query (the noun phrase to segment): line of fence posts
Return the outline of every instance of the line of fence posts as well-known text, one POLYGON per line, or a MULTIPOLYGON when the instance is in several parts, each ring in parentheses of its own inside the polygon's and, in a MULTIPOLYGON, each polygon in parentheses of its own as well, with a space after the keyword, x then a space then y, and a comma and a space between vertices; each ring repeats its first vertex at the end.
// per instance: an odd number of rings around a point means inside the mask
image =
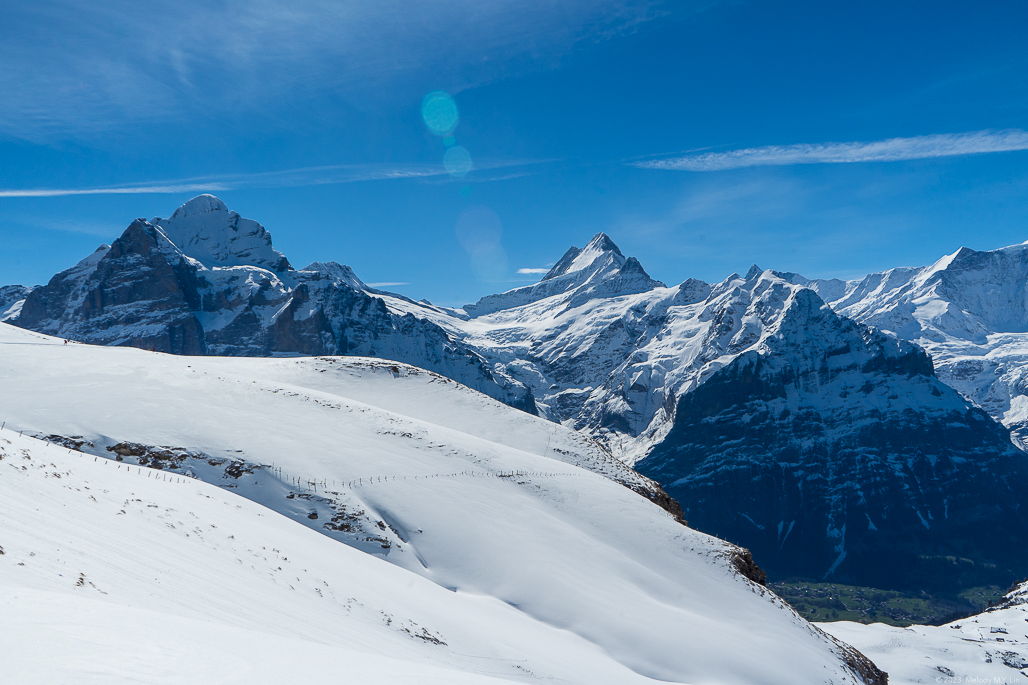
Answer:
POLYGON ((426 480, 431 478, 476 477, 516 478, 529 477, 538 477, 562 475, 566 476, 579 475, 572 473, 547 473, 516 470, 508 472, 502 471, 496 473, 463 471, 447 474, 415 475, 411 476, 381 476, 361 477, 348 481, 337 482, 333 479, 318 478, 312 479, 285 473, 283 467, 273 464, 259 467, 269 470, 280 480, 300 489, 307 489, 317 493, 319 486, 328 493, 330 487, 342 487, 350 489, 361 487, 369 484, 392 480, 426 480))
MULTIPOLYGON (((186 482, 186 476, 176 476, 173 481, 164 470, 157 470, 147 467, 147 477, 156 479, 155 473, 160 472, 163 476, 163 482, 175 482, 177 483, 186 482)), ((74 449, 65 445, 59 445, 67 450, 69 454, 78 453, 80 457, 88 454, 78 449, 74 449)), ((51 446, 49 439, 43 439, 45 448, 51 446)), ((0 424, 0 431, 5 430, 6 426, 5 421, 0 424)), ((137 464, 137 476, 142 474, 141 467, 137 464)), ((103 458, 102 465, 106 465, 111 459, 103 458)), ((131 464, 126 464, 126 471, 130 473, 130 468, 131 464)), ((94 464, 100 457, 94 454, 94 464)), ((24 431, 19 431, 19 437, 22 437, 24 431)), ((119 462, 119 470, 121 465, 119 462)))
MULTIPOLYGON (((274 464, 270 465, 272 473, 276 474, 280 480, 287 480, 291 484, 301 489, 305 487, 317 493, 319 483, 324 491, 328 489, 330 483, 334 488, 337 481, 326 479, 307 479, 289 474, 285 474, 283 468, 274 464)), ((546 475, 541 473, 522 471, 501 472, 494 474, 462 471, 458 473, 414 476, 414 480, 431 478, 464 476, 473 477, 486 477, 493 475, 498 478, 512 478, 546 475)), ((368 478, 363 477, 340 484, 346 488, 362 487, 366 479, 368 483, 388 481, 390 476, 375 476, 368 478)), ((86 455, 82 451, 65 446, 69 453, 77 452, 81 455, 86 455)), ((176 476, 174 482, 183 482, 188 476, 176 476)), ((147 467, 147 478, 152 477, 155 470, 147 467)), ((172 482, 163 470, 158 470, 164 475, 165 482, 172 482)), ((408 476, 392 476, 393 481, 399 478, 406 480, 408 476)), ((0 430, 4 430, 7 422, 1 422, 0 430)), ((137 464, 137 474, 142 474, 141 467, 137 464)), ((126 471, 130 470, 131 464, 126 464, 126 471)), ((111 459, 103 458, 104 465, 111 459)), ((100 458, 94 454, 94 463, 100 458)), ((50 446, 48 438, 44 445, 50 446)), ((19 431, 19 436, 22 437, 23 431, 19 431)), ((576 474, 562 474, 566 475, 578 475, 576 474)))

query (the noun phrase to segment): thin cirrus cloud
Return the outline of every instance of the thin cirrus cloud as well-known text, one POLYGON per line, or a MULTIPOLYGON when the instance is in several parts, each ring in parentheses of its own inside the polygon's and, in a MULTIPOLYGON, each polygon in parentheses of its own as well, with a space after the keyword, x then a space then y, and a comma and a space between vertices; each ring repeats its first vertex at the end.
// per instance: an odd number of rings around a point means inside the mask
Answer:
POLYGON ((650 169, 690 171, 698 172, 727 170, 758 166, 779 166, 805 164, 827 164, 898 161, 1028 150, 1028 131, 1013 129, 998 131, 982 131, 953 134, 941 134, 863 142, 808 144, 760 147, 633 162, 632 166, 650 169))
POLYGON ((329 0, 224 0, 215 4, 201 0, 111 0, 101 3, 83 3, 76 0, 43 0, 33 3, 13 3, 0 24, 0 131, 33 140, 117 131, 127 122, 149 122, 185 119, 206 121, 212 114, 261 113, 289 102, 345 93, 360 109, 377 100, 409 96, 408 86, 428 78, 456 89, 511 76, 511 72, 543 68, 578 45, 602 40, 668 13, 665 0, 627 0, 615 4, 601 0, 567 0, 561 3, 515 0, 433 0, 386 0, 364 3, 329 0))
POLYGON ((392 287, 410 285, 410 282, 376 282, 374 283, 367 283, 368 286, 375 288, 392 287))
MULTIPOLYGON (((0 189, 0 198, 73 196, 80 195, 162 194, 235 190, 247 188, 295 187, 383 180, 429 178, 449 175, 441 164, 365 164, 310 167, 259 173, 199 177, 195 178, 90 188, 64 188, 0 189)), ((475 168, 483 170, 534 165, 549 160, 488 160, 475 163, 475 168)))
POLYGON ((0 198, 33 197, 52 197, 86 195, 143 194, 151 193, 158 194, 189 192, 218 191, 233 189, 226 184, 212 183, 192 183, 194 184, 172 185, 160 184, 111 187, 101 188, 82 188, 78 189, 68 188, 10 189, 0 189, 0 198))
POLYGON ((516 273, 521 274, 544 274, 550 270, 546 268, 519 268, 516 273))

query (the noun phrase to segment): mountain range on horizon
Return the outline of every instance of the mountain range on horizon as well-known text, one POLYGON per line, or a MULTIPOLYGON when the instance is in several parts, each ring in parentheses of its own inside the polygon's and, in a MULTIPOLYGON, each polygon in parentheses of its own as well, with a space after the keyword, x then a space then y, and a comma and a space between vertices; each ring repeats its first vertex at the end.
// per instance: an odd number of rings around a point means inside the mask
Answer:
POLYGON ((857 584, 952 591, 983 582, 1007 583, 1028 573, 1027 467, 1021 434, 1028 429, 1028 244, 984 253, 962 249, 929 267, 897 269, 852 281, 820 280, 754 267, 714 285, 693 279, 670 287, 651 278, 636 258, 626 257, 608 236, 600 232, 583 248, 571 248, 538 283, 487 297, 455 310, 368 287, 346 266, 324 261, 295 270, 260 224, 243 218, 212 196, 202 195, 181 206, 169 219, 135 220, 120 237, 40 287, 0 287, 0 320, 29 330, 94 344, 138 347, 177 354, 227 356, 362 355, 411 364, 446 376, 514 407, 575 429, 658 483, 680 502, 690 524, 752 549, 758 563, 778 577, 824 578, 857 584), (883 568, 883 553, 896 562, 883 568))

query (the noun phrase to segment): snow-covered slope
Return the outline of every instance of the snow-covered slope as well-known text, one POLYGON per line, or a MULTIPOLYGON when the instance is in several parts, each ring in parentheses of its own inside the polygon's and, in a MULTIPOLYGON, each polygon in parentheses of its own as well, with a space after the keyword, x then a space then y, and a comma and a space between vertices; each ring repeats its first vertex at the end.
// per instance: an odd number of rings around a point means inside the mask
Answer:
POLYGON ((1010 592, 1002 602, 980 614, 940 626, 914 626, 899 628, 881 624, 863 624, 844 622, 817 624, 824 630, 856 646, 888 672, 890 685, 911 685, 918 683, 1021 683, 1028 675, 1028 584, 1021 583, 1010 592))
POLYGON ((5 683, 275 683, 323 680, 362 683, 493 683, 529 680, 528 674, 568 682, 647 682, 571 633, 549 627, 494 599, 448 590, 397 567, 333 541, 231 492, 185 477, 113 462, 19 435, 9 428, 0 432, 0 645, 5 683))
MULTIPOLYGON (((12 427, 124 461, 97 460, 61 453, 81 469, 69 475, 70 462, 38 457, 18 463, 20 443, 0 465, 0 485, 27 494, 0 498, 4 521, 0 573, 8 579, 44 553, 51 570, 14 583, 18 588, 75 593, 78 574, 114 599, 124 581, 123 603, 192 618, 207 610, 240 629, 286 632, 333 647, 347 643, 343 597, 357 597, 386 636, 396 629, 378 611, 447 643, 441 665, 465 668, 483 653, 495 660, 475 672, 527 681, 542 678, 581 683, 665 681, 730 683, 859 682, 854 666, 875 677, 867 662, 821 635, 770 593, 737 572, 737 548, 686 528, 665 511, 616 480, 645 489, 647 483, 569 430, 516 411, 434 374, 370 359, 252 359, 173 356, 136 350, 78 345, 0 324, 0 419, 12 427), (539 626, 524 642, 464 610, 441 607, 421 613, 398 588, 358 597, 347 574, 357 567, 340 541, 383 558, 389 565, 365 555, 373 579, 407 578, 418 593, 426 578, 455 603, 503 614, 494 621, 539 626), (187 471, 236 491, 286 516, 264 515, 306 542, 293 544, 284 532, 241 538, 242 519, 216 519, 230 497, 191 482, 168 484, 162 478, 187 471), (237 568, 231 576, 182 566, 208 553, 217 558, 207 568, 237 568), (159 499, 155 487, 179 486, 193 503, 159 499), (107 482, 88 482, 108 472, 131 481, 128 495, 107 482), (287 604, 298 592, 323 608, 309 619, 305 606, 287 604), (245 599, 259 589, 276 608, 267 612, 245 599), (187 535, 165 554, 157 552, 167 535, 187 535), (162 466, 164 472, 124 471, 128 463, 162 466), (94 494, 104 522, 83 515, 94 494), (285 556, 300 586, 287 589, 285 556), (296 521, 325 534, 297 532, 296 521), (551 644, 535 656, 533 639, 551 644), (128 521, 147 522, 132 534, 128 521), (323 545, 344 550, 331 557, 323 545)), ((441 646, 398 633, 416 651, 441 646)), ((23 616, 32 597, 8 599, 23 616)), ((137 621, 120 610, 109 621, 137 621)))

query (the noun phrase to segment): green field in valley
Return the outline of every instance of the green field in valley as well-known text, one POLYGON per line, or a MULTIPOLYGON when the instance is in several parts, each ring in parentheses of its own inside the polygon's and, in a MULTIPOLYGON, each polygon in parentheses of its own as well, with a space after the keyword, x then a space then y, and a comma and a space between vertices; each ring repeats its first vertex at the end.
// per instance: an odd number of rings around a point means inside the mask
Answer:
POLYGON ((864 623, 879 622, 897 626, 916 624, 938 625, 980 612, 1003 596, 1004 590, 996 585, 971 588, 954 597, 935 597, 925 594, 828 583, 791 581, 769 583, 768 587, 794 607, 805 619, 812 621, 852 621, 864 623))

